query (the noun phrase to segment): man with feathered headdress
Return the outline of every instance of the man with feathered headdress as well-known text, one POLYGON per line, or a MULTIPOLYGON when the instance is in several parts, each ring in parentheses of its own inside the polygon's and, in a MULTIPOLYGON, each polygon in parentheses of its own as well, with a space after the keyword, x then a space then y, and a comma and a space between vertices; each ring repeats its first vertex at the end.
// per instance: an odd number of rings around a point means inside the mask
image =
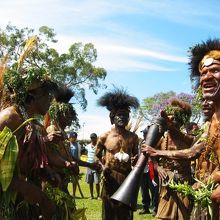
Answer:
MULTIPOLYGON (((200 134, 198 139, 191 148, 185 150, 171 151, 156 151, 151 148, 145 148, 145 151, 151 156, 159 156, 176 159, 184 159, 191 160, 199 157, 195 172, 197 179, 207 184, 214 184, 220 182, 220 173, 219 168, 220 162, 220 143, 219 139, 220 123, 220 104, 219 100, 220 94, 220 39, 208 39, 207 41, 196 45, 190 49, 190 63, 191 74, 190 76, 198 89, 199 84, 202 90, 202 95, 204 99, 212 103, 213 111, 209 108, 209 119, 204 125, 203 134, 200 134)), ((207 209, 203 207, 197 207, 197 211, 193 213, 192 219, 219 219, 220 215, 219 209, 220 195, 220 186, 217 186, 217 188, 210 192, 210 198, 204 197, 206 201, 210 199, 207 209)), ((209 187, 205 185, 205 190, 209 187)), ((196 202, 202 203, 202 200, 196 202)))
MULTIPOLYGON (((214 112, 210 118, 207 137, 210 141, 206 145, 206 149, 203 157, 200 157, 206 166, 200 171, 201 166, 197 168, 197 172, 201 174, 204 170, 207 176, 211 176, 214 182, 220 183, 220 173, 219 169, 220 165, 220 143, 219 139, 220 131, 220 117, 219 119, 220 111, 220 100, 219 102, 220 94, 220 39, 208 39, 208 40, 197 45, 191 49, 191 60, 190 64, 191 70, 191 79, 194 79, 197 84, 201 86, 203 98, 208 101, 212 103, 213 112, 214 112)), ((211 193, 212 204, 214 219, 219 219, 220 215, 219 205, 220 199, 220 187, 218 187, 211 193)), ((202 214, 207 217, 207 212, 202 214)))
POLYGON ((109 199, 113 194, 119 187, 131 171, 132 163, 137 157, 138 151, 138 142, 139 144, 138 136, 134 133, 125 129, 129 121, 129 115, 131 108, 137 109, 139 106, 138 98, 128 95, 124 90, 116 89, 114 91, 108 92, 101 97, 98 101, 98 105, 105 107, 110 111, 110 122, 114 125, 111 130, 101 135, 98 140, 97 145, 97 150, 96 154, 103 168, 104 181, 103 185, 102 196, 103 203, 102 214, 102 219, 107 220, 126 219, 128 220, 133 219, 133 212, 127 209, 128 208, 121 204, 115 204, 109 199), (102 156, 104 151, 104 157, 102 156))

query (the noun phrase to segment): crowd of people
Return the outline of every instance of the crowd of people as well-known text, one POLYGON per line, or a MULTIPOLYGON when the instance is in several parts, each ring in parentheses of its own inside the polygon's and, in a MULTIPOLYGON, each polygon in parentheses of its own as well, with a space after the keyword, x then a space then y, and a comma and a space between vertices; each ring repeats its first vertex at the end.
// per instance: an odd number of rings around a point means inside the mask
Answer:
POLYGON ((160 111, 160 116, 166 123, 166 131, 155 146, 150 146, 145 142, 151 125, 146 126, 143 132, 143 139, 139 138, 137 134, 127 129, 130 117, 130 111, 139 107, 139 100, 122 89, 116 89, 106 93, 98 99, 98 105, 104 107, 110 112, 109 116, 112 129, 98 136, 95 132, 90 135, 90 142, 85 148, 87 152, 87 161, 80 159, 81 147, 77 141, 77 134, 74 130, 68 133, 64 129, 73 123, 77 116, 73 106, 69 102, 74 93, 64 85, 47 77, 47 71, 42 68, 40 75, 38 68, 23 68, 17 65, 4 69, 1 74, 0 133, 0 205, 0 219, 76 219, 85 218, 85 209, 77 209, 75 202, 76 189, 79 185, 79 166, 87 167, 86 178, 90 192, 90 199, 97 199, 102 200, 102 220, 133 220, 133 210, 122 202, 117 202, 111 198, 118 190, 138 162, 140 154, 144 154, 146 158, 146 165, 143 170, 140 181, 140 190, 142 198, 142 208, 138 214, 151 214, 158 219, 175 220, 220 219, 219 213, 220 191, 220 175, 219 164, 220 152, 219 127, 220 67, 220 39, 210 39, 190 48, 190 59, 191 77, 202 92, 201 107, 204 121, 199 125, 191 121, 192 105, 182 100, 174 99, 160 111), (183 183, 197 190, 203 185, 209 185, 210 181, 214 184, 209 197, 211 210, 200 206, 195 207, 195 201, 189 196, 171 188, 170 183, 183 183), (68 193, 68 183, 72 183, 73 194, 68 193))

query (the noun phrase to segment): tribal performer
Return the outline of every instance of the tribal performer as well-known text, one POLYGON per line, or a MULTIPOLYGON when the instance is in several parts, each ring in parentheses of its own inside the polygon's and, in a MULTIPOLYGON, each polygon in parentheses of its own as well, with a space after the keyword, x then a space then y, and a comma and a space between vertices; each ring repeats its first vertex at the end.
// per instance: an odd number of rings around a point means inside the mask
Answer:
MULTIPOLYGON (((157 213, 156 217, 159 219, 176 220, 185 220, 190 218, 191 208, 192 210, 192 204, 186 196, 185 198, 178 193, 172 192, 167 185, 169 182, 169 178, 173 177, 175 181, 182 182, 186 182, 192 185, 191 165, 190 161, 180 161, 169 159, 165 159, 161 158, 158 162, 157 170, 162 181, 159 196, 159 201, 157 213)), ((175 99, 161 111, 161 116, 167 119, 168 130, 161 139, 158 144, 156 148, 164 151, 189 148, 191 145, 194 137, 183 133, 182 128, 188 123, 191 116, 191 106, 187 103, 177 99, 175 99)))
MULTIPOLYGON (((76 162, 79 166, 89 167, 92 169, 100 169, 100 165, 97 163, 89 163, 74 157, 70 154, 70 143, 69 143, 67 134, 65 131, 66 127, 71 125, 77 127, 78 125, 77 113, 75 111, 72 104, 68 103, 70 98, 73 96, 73 92, 71 95, 72 90, 66 89, 66 91, 62 93, 62 98, 60 97, 58 102, 54 99, 51 104, 47 114, 46 114, 44 122, 46 129, 49 135, 52 132, 60 131, 63 135, 64 139, 59 142, 55 144, 51 144, 50 147, 54 148, 54 152, 55 151, 62 157, 66 160, 68 161, 72 161, 76 162)), ((68 193, 67 186, 67 185, 70 181, 70 177, 75 179, 78 177, 75 175, 65 175, 67 171, 68 172, 65 168, 65 170, 60 170, 59 168, 59 172, 61 176, 62 180, 61 186, 60 186, 64 191, 68 193)))
MULTIPOLYGON (((65 129, 68 126, 73 125, 77 126, 78 122, 77 119, 77 115, 71 103, 66 103, 64 99, 59 99, 59 103, 54 99, 45 118, 44 122, 45 126, 48 133, 59 131, 63 134, 64 140, 59 141, 58 143, 54 143, 47 146, 50 148, 66 160, 70 162, 75 161, 78 165, 83 166, 90 166, 94 168, 93 164, 88 163, 74 158, 73 159, 69 151, 69 143, 67 140, 68 138, 65 129)), ((68 183, 73 181, 78 181, 78 176, 69 170, 64 167, 61 168, 55 167, 52 168, 59 174, 60 178, 60 185, 56 186, 44 182, 44 189, 51 200, 53 200, 59 208, 59 213, 60 219, 67 219, 72 220, 84 218, 86 219, 85 214, 85 208, 78 209, 75 203, 75 198, 69 194, 68 187, 68 183)), ((68 88, 66 91, 68 92, 68 88)))
MULTIPOLYGON (((210 39, 205 42, 198 44, 191 48, 190 55, 191 78, 195 80, 200 80, 197 84, 201 86, 203 98, 212 102, 208 109, 208 115, 209 121, 207 121, 203 133, 196 143, 189 149, 177 151, 171 151, 167 152, 163 151, 158 151, 147 145, 143 150, 148 154, 152 156, 173 158, 183 160, 187 159, 190 160, 199 157, 196 169, 196 177, 207 185, 210 180, 214 183, 220 183, 220 143, 219 135, 220 133, 220 95, 220 39, 210 39), (213 104, 213 110, 210 108, 213 104)), ((212 191, 210 197, 212 201, 211 204, 213 219, 210 212, 206 209, 199 208, 196 213, 192 215, 192 219, 200 220, 207 219, 211 219, 218 220, 220 216, 219 204, 220 200, 220 186, 216 186, 218 187, 212 191)), ((203 106, 203 112, 204 110, 204 104, 203 106)), ((196 184, 196 186, 201 184, 196 184)))
POLYGON ((120 219, 133 220, 133 212, 126 207, 122 204, 114 203, 110 200, 110 198, 123 182, 130 172, 132 167, 136 161, 138 156, 138 142, 139 144, 138 136, 134 133, 126 129, 127 124, 128 126, 130 109, 132 108, 136 109, 139 105, 137 98, 129 95, 123 90, 115 89, 114 91, 104 94, 98 101, 98 105, 105 107, 110 111, 110 122, 114 125, 111 130, 101 135, 98 140, 97 145, 97 149, 96 154, 103 168, 103 173, 104 179, 102 193, 103 206, 102 207, 102 219, 105 220, 122 220, 120 219), (104 152, 104 158, 102 157, 104 152))
MULTIPOLYGON (((19 63, 17 63, 0 75, 3 77, 0 81, 5 83, 1 85, 1 95, 0 128, 0 149, 1 153, 0 160, 0 183, 1 189, 0 204, 0 219, 34 219, 38 219, 40 214, 45 219, 51 219, 56 213, 56 205, 42 192, 40 184, 45 173, 52 173, 51 166, 63 166, 77 172, 77 167, 75 163, 70 163, 62 158, 55 154, 51 154, 49 150, 46 146, 49 143, 55 143, 62 139, 62 134, 59 132, 54 132, 47 134, 45 130, 38 120, 32 118, 40 115, 44 115, 48 110, 50 103, 52 97, 58 97, 59 93, 59 88, 56 83, 48 79, 48 75, 46 69, 33 66, 31 67, 19 68, 19 63), (32 205, 33 209, 36 214, 30 212, 32 205), (26 210, 28 206, 30 210, 26 210)), ((57 179, 53 176, 47 175, 47 179, 57 179)))

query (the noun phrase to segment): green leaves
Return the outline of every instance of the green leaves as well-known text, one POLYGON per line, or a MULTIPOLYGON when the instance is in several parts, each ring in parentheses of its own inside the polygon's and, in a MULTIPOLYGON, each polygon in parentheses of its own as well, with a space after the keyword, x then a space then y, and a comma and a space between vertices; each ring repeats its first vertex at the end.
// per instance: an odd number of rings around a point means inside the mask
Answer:
POLYGON ((18 145, 16 137, 13 134, 9 128, 6 127, 1 131, 0 136, 0 148, 2 156, 0 160, 0 181, 2 189, 5 192, 10 184, 13 177, 15 167, 17 159, 18 151, 18 145))
MULTIPOLYGON (((84 109, 87 107, 87 101, 85 97, 85 88, 91 90, 96 94, 99 88, 105 86, 101 81, 104 81, 107 74, 105 69, 101 67, 96 67, 94 64, 97 58, 97 51, 92 43, 83 44, 80 42, 72 43, 66 53, 59 54, 56 49, 56 45, 52 45, 51 43, 58 43, 55 39, 56 35, 53 29, 46 26, 43 26, 39 28, 37 35, 38 37, 38 42, 37 49, 30 54, 24 61, 23 65, 24 69, 32 69, 36 70, 42 68, 46 69, 48 74, 52 79, 65 84, 73 90, 75 94, 74 98, 79 105, 84 109)), ((10 61, 10 66, 16 63, 25 45, 24 41, 34 34, 34 29, 25 28, 19 29, 9 24, 5 29, 0 29, 0 56, 2 57, 8 54, 10 61)))
POLYGON ((201 207, 202 208, 208 208, 209 213, 212 220, 213 212, 213 211, 211 207, 212 202, 210 198, 212 191, 218 186, 210 180, 208 180, 207 184, 205 184, 197 179, 196 180, 198 184, 199 182, 200 186, 198 189, 193 189, 191 185, 189 185, 186 183, 177 183, 172 180, 170 184, 169 183, 169 187, 173 190, 183 194, 185 196, 187 196, 194 200, 195 206, 195 208, 201 207))

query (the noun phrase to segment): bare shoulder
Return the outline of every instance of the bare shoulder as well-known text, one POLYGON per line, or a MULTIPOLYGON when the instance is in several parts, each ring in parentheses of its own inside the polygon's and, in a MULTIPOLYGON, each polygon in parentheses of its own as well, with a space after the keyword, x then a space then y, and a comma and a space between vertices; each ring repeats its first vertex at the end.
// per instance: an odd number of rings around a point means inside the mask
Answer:
POLYGON ((134 132, 130 131, 128 131, 129 134, 132 138, 137 139, 138 139, 138 135, 134 132))
POLYGON ((100 135, 99 137, 99 141, 103 143, 104 143, 110 133, 110 131, 108 132, 106 132, 100 135))
POLYGON ((1 130, 6 126, 7 126, 13 130, 17 128, 22 122, 22 119, 20 114, 19 114, 14 106, 11 106, 6 108, 1 111, 0 112, 0 130, 1 130))

